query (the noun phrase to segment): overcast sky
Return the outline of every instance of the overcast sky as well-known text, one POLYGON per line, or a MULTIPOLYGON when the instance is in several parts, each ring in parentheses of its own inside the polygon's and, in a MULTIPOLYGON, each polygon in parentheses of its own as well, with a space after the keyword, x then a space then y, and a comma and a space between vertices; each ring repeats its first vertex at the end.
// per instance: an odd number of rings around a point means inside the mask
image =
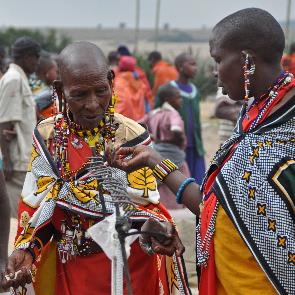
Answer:
MULTIPOLYGON (((105 27, 117 27, 120 22, 125 22, 128 27, 134 27, 135 21, 135 6, 136 0, 33 0, 1 0, 0 15, 0 26, 14 26, 19 27, 23 26, 78 27, 94 27, 100 24, 105 27)), ((169 23, 171 27, 178 28, 198 28, 204 25, 208 26, 212 26, 225 16, 237 10, 248 7, 257 7, 262 8, 270 12, 276 18, 280 21, 285 20, 286 14, 287 0, 211 0, 161 0, 161 26, 165 23, 169 23)), ((141 5, 140 22, 140 27, 154 27, 155 19, 156 0, 140 0, 141 5)), ((295 0, 292 4, 291 18, 295 19, 295 0)))

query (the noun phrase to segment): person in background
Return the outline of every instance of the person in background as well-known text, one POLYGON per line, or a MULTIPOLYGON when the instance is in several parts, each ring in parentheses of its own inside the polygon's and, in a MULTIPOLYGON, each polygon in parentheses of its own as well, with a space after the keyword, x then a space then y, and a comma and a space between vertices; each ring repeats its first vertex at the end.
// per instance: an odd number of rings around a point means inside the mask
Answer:
MULTIPOLYGON (((9 201, 6 188, 5 179, 3 172, 3 163, 1 149, 0 152, 0 238, 1 236, 0 243, 0 272, 4 270, 5 268, 8 252, 8 246, 10 227, 10 208, 9 201)), ((0 286, 0 293, 3 291, 0 286)))
POLYGON ((132 56, 128 47, 124 45, 120 45, 119 47, 118 45, 117 51, 120 57, 123 56, 132 56))
POLYGON ((58 71, 57 64, 54 58, 48 53, 43 53, 40 58, 38 67, 36 71, 37 78, 42 82, 40 89, 34 93, 34 97, 36 104, 37 113, 39 119, 45 119, 51 116, 54 112, 55 106, 52 97, 53 92, 52 91, 52 87, 54 80, 57 80, 58 76, 58 71))
POLYGON ((290 45, 290 49, 289 54, 284 55, 282 58, 282 59, 281 63, 284 70, 289 72, 295 75, 295 42, 294 42, 290 45))
POLYGON ((35 72, 38 64, 41 48, 39 44, 29 37, 21 37, 14 42, 12 49, 12 53, 13 63, 10 64, 9 68, 0 81, 0 140, 1 150, 3 157, 3 168, 6 180, 6 184, 10 203, 12 217, 17 218, 17 213, 18 203, 31 155, 31 149, 30 145, 32 141, 32 134, 36 124, 36 119, 35 104, 28 81, 28 76, 35 72))
POLYGON ((116 75, 118 71, 118 65, 120 58, 120 53, 119 55, 118 51, 110 51, 107 57, 109 66, 111 70, 113 70, 115 74, 116 75))
POLYGON ((13 61, 11 57, 9 56, 5 56, 5 57, 2 61, 2 72, 3 74, 8 70, 9 66, 13 61))
POLYGON ((6 53, 5 52, 5 48, 2 46, 0 46, 0 80, 1 78, 5 72, 4 62, 6 53))
POLYGON ((161 85, 163 85, 172 80, 176 80, 178 76, 178 75, 177 71, 175 67, 164 60, 163 61, 162 56, 160 52, 156 51, 152 51, 148 56, 148 60, 154 76, 154 84, 152 90, 153 98, 155 98, 158 90, 161 85))
POLYGON ((196 86, 189 81, 195 77, 197 70, 196 61, 192 56, 186 53, 182 53, 175 58, 175 65, 179 75, 178 79, 170 82, 171 85, 179 89, 181 95, 183 100, 182 106, 179 111, 185 125, 185 131, 187 140, 186 155, 186 159, 192 177, 195 178, 197 183, 201 184, 205 171, 204 151, 201 132, 200 111, 200 95, 196 86))
MULTIPOLYGON (((151 87, 146 75, 143 69, 137 65, 135 67, 135 71, 136 71, 139 78, 144 83, 145 87, 145 94, 144 92, 145 100, 145 108, 146 112, 147 112, 154 107, 154 103, 152 93, 151 87)), ((122 45, 118 47, 118 50, 117 50, 120 56, 120 58, 124 56, 132 56, 129 50, 125 45, 122 45)))
MULTIPOLYGON (((8 253, 8 245, 10 226, 10 210, 9 201, 6 188, 4 174, 1 166, 0 173, 0 237, 1 235, 0 244, 0 271, 4 270, 8 253)), ((2 167, 2 162, 1 165, 2 167)), ((1 287, 0 290, 1 292, 1 287)))
MULTIPOLYGON (((186 156, 184 151, 186 146, 186 138, 184 128, 184 123, 179 114, 178 111, 181 107, 182 101, 179 90, 170 84, 170 83, 160 86, 157 96, 159 97, 160 107, 153 110, 146 114, 141 123, 145 123, 151 135, 153 142, 153 147, 165 158, 173 159, 174 163, 179 167, 181 172, 188 177, 190 176, 189 170, 185 158, 186 156)), ((158 186, 162 204, 163 203, 167 209, 179 209, 183 208, 183 205, 178 205, 175 201, 175 196, 171 190, 163 183, 158 186)))
POLYGON ((146 84, 140 79, 136 70, 136 59, 131 56, 121 56, 118 67, 119 69, 115 78, 115 88, 118 98, 115 108, 116 112, 136 121, 142 119, 145 114, 145 107, 144 103, 146 90, 146 84))
MULTIPOLYGON (((8 245, 10 226, 10 211, 9 200, 7 194, 5 182, 5 178, 3 172, 3 163, 2 154, 0 148, 0 237, 1 235, 0 244, 0 271, 3 271, 5 266, 8 253, 8 245)), ((5 72, 5 51, 4 47, 0 46, 0 80, 5 72)), ((0 286, 0 292, 2 291, 0 286)))
POLYGON ((222 89, 223 88, 219 87, 217 92, 216 99, 216 104, 214 114, 219 120, 219 128, 218 133, 220 141, 220 144, 223 144, 227 139, 231 137, 232 134, 236 124, 240 111, 242 104, 238 101, 234 101, 229 98, 228 95, 222 93, 222 89))

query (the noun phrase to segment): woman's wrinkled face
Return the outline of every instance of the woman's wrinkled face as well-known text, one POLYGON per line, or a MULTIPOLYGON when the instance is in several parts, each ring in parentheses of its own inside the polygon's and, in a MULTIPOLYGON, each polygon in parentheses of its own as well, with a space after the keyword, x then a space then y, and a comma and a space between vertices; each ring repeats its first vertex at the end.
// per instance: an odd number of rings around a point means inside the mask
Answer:
POLYGON ((213 36, 210 41, 210 53, 212 57, 216 63, 216 68, 218 79, 218 86, 223 88, 223 93, 227 93, 229 97, 235 101, 243 99, 245 94, 244 87, 243 64, 243 58, 241 52, 238 50, 224 48, 219 45, 218 38, 213 36))
POLYGON ((107 71, 99 69, 100 68, 94 66, 90 68, 83 68, 75 70, 67 71, 66 72, 63 79, 63 89, 66 101, 67 101, 69 109, 73 117, 74 122, 87 129, 91 129, 97 127, 104 116, 109 104, 111 98, 112 92, 110 83, 107 77, 107 71))

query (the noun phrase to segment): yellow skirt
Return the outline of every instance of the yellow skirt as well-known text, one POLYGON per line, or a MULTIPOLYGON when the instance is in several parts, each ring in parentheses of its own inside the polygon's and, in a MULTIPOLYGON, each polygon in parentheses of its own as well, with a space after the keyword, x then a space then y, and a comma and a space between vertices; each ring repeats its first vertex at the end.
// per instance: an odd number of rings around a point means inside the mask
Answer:
POLYGON ((217 280, 217 294, 220 295, 267 295, 278 294, 258 264, 250 251, 240 236, 237 230, 227 215, 223 208, 219 206, 216 223, 216 229, 214 239, 215 260, 217 280))

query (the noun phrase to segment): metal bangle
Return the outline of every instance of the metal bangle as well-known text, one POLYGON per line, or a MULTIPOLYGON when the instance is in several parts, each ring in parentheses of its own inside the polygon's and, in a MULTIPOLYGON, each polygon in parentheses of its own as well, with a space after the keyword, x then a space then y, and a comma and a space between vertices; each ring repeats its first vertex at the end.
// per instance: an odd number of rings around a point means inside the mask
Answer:
POLYGON ((183 203, 182 202, 182 197, 183 193, 186 188, 190 183, 195 182, 195 179, 193 178, 186 178, 181 184, 178 189, 177 193, 176 194, 176 202, 179 204, 183 203))

